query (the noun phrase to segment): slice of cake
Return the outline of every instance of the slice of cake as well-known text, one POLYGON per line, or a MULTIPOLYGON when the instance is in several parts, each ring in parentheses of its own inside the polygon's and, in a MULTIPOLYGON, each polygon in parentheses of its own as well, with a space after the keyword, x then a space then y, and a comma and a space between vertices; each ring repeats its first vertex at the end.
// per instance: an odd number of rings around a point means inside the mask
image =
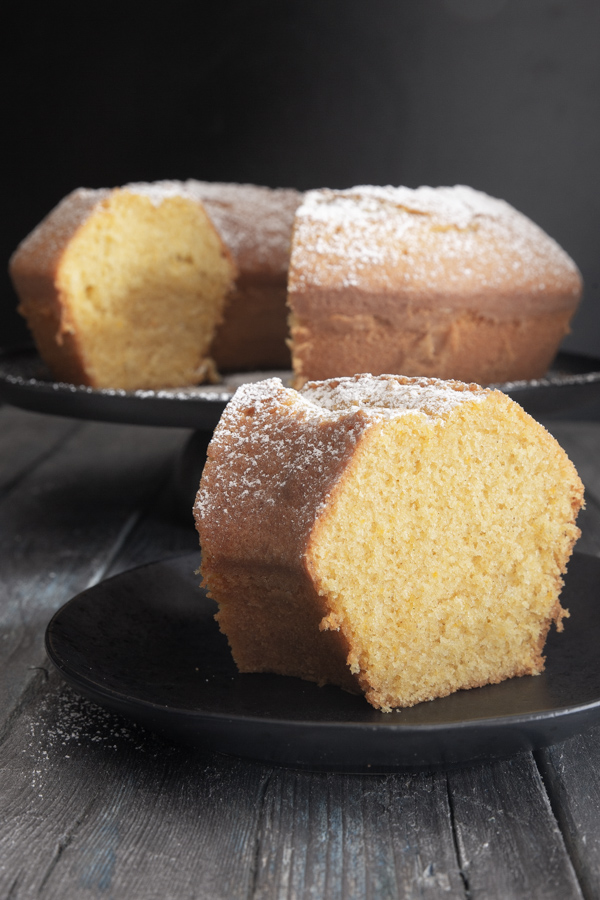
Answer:
POLYGON ((553 437, 505 394, 462 383, 404 377, 362 375, 306 385, 299 394, 273 379, 240 388, 226 409, 210 445, 194 511, 203 554, 202 575, 219 608, 218 621, 241 672, 275 672, 364 692, 370 704, 383 710, 408 706, 456 691, 542 671, 544 642, 552 621, 562 630, 561 578, 579 533, 574 521, 583 501, 583 487, 574 467, 553 437))
POLYGON ((121 189, 77 190, 64 199, 22 243, 11 259, 10 272, 20 300, 20 312, 25 316, 40 353, 57 379, 98 388, 157 388, 193 384, 212 378, 215 369, 208 352, 217 326, 222 317, 226 296, 236 276, 235 263, 211 220, 193 183, 161 182, 154 184, 131 184, 121 189))
POLYGON ((582 283, 577 267, 564 251, 537 226, 506 203, 464 186, 418 189, 364 186, 340 191, 309 191, 296 215, 290 265, 288 302, 291 312, 292 356, 297 388, 310 379, 323 379, 363 372, 431 376, 488 384, 544 376, 567 329, 581 295, 582 283))
POLYGON ((228 298, 223 321, 219 327, 211 347, 211 354, 220 372, 279 369, 291 368, 290 351, 287 345, 288 332, 286 299, 292 228, 295 214, 303 195, 292 189, 272 189, 256 185, 191 182, 195 187, 205 207, 237 264, 238 274, 228 298))

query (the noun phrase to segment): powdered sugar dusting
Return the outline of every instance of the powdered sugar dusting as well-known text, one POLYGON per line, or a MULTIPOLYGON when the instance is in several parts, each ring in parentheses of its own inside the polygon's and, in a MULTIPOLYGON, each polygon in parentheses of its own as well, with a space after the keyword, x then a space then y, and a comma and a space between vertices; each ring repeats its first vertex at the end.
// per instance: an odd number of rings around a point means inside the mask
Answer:
POLYGON ((446 381, 430 378, 413 378, 391 375, 374 376, 370 373, 320 382, 309 382, 299 391, 303 398, 328 412, 337 413, 360 408, 369 416, 390 418, 407 412, 417 411, 430 416, 444 417, 453 407, 465 402, 480 401, 490 392, 474 384, 469 385, 454 381, 446 381))
POLYGON ((564 251, 536 225, 505 202, 465 186, 421 188, 360 186, 342 191, 322 190, 308 192, 297 213, 290 270, 290 290, 300 292, 320 287, 337 288, 357 287, 371 291, 398 292, 415 295, 476 297, 479 304, 482 295, 506 292, 507 283, 512 292, 526 291, 534 296, 547 294, 549 285, 572 297, 581 291, 577 267, 564 251))
POLYGON ((161 181, 154 183, 132 183, 120 188, 102 188, 98 189, 78 188, 65 197, 20 244, 11 259, 11 266, 26 265, 38 272, 52 269, 57 263, 69 242, 77 230, 91 215, 101 211, 103 202, 108 200, 115 191, 122 190, 148 198, 155 207, 160 206, 166 199, 178 196, 184 197, 197 203, 203 202, 193 182, 161 181))
POLYGON ((295 390, 284 387, 279 377, 241 386, 228 405, 213 436, 195 507, 199 520, 209 523, 217 512, 224 528, 235 530, 239 519, 259 517, 263 534, 269 534, 269 515, 276 516, 272 527, 289 527, 294 534, 304 534, 325 501, 325 497, 338 475, 344 459, 349 457, 360 435, 369 424, 363 417, 356 417, 355 411, 335 412, 307 401, 295 390), (286 499, 283 510, 275 501, 283 495, 286 499))
POLYGON ((110 190, 79 188, 68 195, 53 209, 19 245, 10 260, 10 267, 17 266, 22 262, 35 267, 38 271, 50 268, 64 250, 67 243, 96 207, 100 203, 110 195, 110 190))
POLYGON ((300 214, 310 214, 314 219, 345 221, 350 217, 357 220, 365 217, 378 218, 388 215, 392 207, 417 215, 433 216, 441 223, 459 228, 468 228, 475 216, 487 215, 495 218, 515 212, 507 203, 463 185, 435 188, 424 186, 414 189, 403 187, 361 185, 347 190, 335 191, 327 189, 310 191, 306 195, 300 214))
POLYGON ((351 454, 361 434, 379 422, 414 412, 430 417, 433 424, 443 424, 445 415, 458 404, 483 400, 490 392, 477 386, 426 378, 409 378, 391 375, 358 375, 322 382, 309 382, 300 392, 284 387, 279 377, 240 387, 228 405, 215 432, 209 451, 209 460, 218 460, 216 470, 207 465, 196 503, 197 514, 207 522, 217 511, 221 521, 230 518, 233 525, 242 516, 255 514, 258 508, 262 519, 281 495, 303 498, 287 514, 301 530, 308 527, 325 502, 328 490, 339 474, 341 462, 351 454), (302 488, 292 492, 289 485, 301 481, 302 488))
POLYGON ((141 196, 147 197, 155 207, 159 207, 165 200, 177 197, 182 197, 197 203, 201 203, 201 198, 200 193, 195 182, 191 181, 164 180, 150 183, 129 183, 123 186, 122 190, 141 196))
POLYGON ((240 270, 268 270, 286 277, 289 263, 292 231, 295 213, 302 200, 302 194, 295 190, 282 188, 274 189, 248 184, 215 183, 190 181, 185 185, 193 187, 224 241, 231 251, 240 270))
POLYGON ((129 183, 120 188, 106 188, 98 189, 78 188, 61 201, 21 243, 12 258, 19 256, 31 260, 34 254, 37 269, 51 268, 77 230, 91 214, 100 211, 102 202, 106 200, 116 191, 121 190, 147 198, 156 208, 170 198, 181 197, 203 206, 219 232, 224 243, 228 246, 241 270, 271 272, 285 279, 289 264, 292 229, 295 212, 304 195, 293 189, 272 189, 260 186, 202 182, 190 179, 185 181, 165 180, 152 183, 138 182, 129 183))
POLYGON ((284 387, 279 377, 240 387, 225 410, 211 442, 195 506, 203 551, 234 558, 247 552, 260 560, 262 552, 276 563, 292 542, 299 557, 315 520, 325 508, 363 433, 386 420, 414 413, 425 416, 433 427, 444 425, 446 414, 459 403, 480 401, 490 394, 477 386, 420 378, 363 375, 307 384, 300 392, 284 387), (273 547, 272 533, 282 534, 281 546, 273 547))
POLYGON ((292 229, 295 213, 302 200, 302 194, 295 190, 282 188, 276 189, 248 184, 207 182, 191 179, 184 181, 162 181, 151 183, 133 183, 125 185, 123 189, 148 198, 155 206, 159 206, 165 199, 177 196, 184 197, 204 206, 224 242, 232 253, 240 269, 251 270, 269 269, 285 275, 288 269, 290 253, 292 229))

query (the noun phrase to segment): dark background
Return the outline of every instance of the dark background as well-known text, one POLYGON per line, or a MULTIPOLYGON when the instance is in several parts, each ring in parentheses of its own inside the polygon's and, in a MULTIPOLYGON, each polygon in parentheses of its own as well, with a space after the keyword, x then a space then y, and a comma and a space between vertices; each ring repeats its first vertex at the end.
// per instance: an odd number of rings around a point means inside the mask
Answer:
MULTIPOLYGON (((109 0, 85 4, 4 4, 5 127, 4 206, 0 239, 5 260, 28 231, 72 188, 120 185, 129 181, 193 177, 302 188, 362 184, 468 184, 505 199, 532 218, 561 243, 581 268, 586 282, 585 300, 565 347, 600 357, 600 2, 596 0, 239 0, 128 3, 109 0)), ((28 336, 6 275, 0 305, 0 345, 16 344, 28 336)))

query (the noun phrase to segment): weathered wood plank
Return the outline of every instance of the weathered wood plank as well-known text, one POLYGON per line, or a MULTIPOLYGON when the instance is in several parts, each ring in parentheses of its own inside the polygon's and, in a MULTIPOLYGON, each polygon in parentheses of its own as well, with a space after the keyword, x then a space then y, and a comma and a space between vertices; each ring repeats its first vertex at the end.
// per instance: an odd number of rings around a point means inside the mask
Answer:
POLYGON ((537 753, 536 758, 546 784, 553 807, 585 896, 590 899, 600 897, 600 726, 588 732, 537 753))
POLYGON ((83 898, 107 895, 116 898, 215 898, 466 897, 456 860, 444 775, 342 776, 268 770, 264 767, 168 746, 52 684, 57 678, 52 674, 43 702, 23 714, 5 746, 0 781, 5 823, 0 831, 0 892, 13 889, 13 897, 83 898), (26 841, 29 849, 25 860, 22 849, 26 841))
POLYGON ((172 511, 158 499, 158 504, 146 509, 124 542, 106 574, 111 576, 128 569, 170 557, 197 551, 199 547, 198 537, 191 514, 188 523, 181 517, 173 517, 172 511))
POLYGON ((579 886, 536 768, 529 753, 513 760, 459 770, 445 774, 377 777, 309 775, 275 772, 269 783, 261 832, 256 898, 329 897, 389 897, 466 896, 470 898, 546 900, 582 897, 579 886), (453 828, 460 860, 456 861, 453 828))
MULTIPOLYGON (((253 876, 255 831, 266 772, 262 767, 171 746, 72 694, 54 673, 37 666, 29 673, 29 686, 9 722, 0 750, 0 896, 80 898, 101 896, 159 898, 179 897, 246 898, 253 876)), ((106 460, 107 448, 98 446, 98 435, 74 442, 50 468, 32 475, 16 500, 20 505, 34 495, 43 509, 49 500, 42 486, 60 481, 58 510, 49 509, 42 532, 50 525, 47 545, 38 553, 32 577, 64 545, 71 546, 62 580, 63 593, 72 592, 75 579, 82 584, 95 580, 113 555, 115 539, 133 504, 144 498, 163 467, 165 452, 182 439, 162 432, 152 441, 142 429, 134 430, 106 460), (78 501, 77 491, 82 472, 70 477, 74 458, 86 461, 103 499, 95 523, 88 523, 96 505, 78 501)), ((154 507, 134 524, 111 563, 114 571, 170 554, 198 548, 194 527, 168 521, 154 507)), ((52 596, 42 604, 42 627, 57 598, 52 596)), ((31 605, 27 607, 26 629, 34 632, 31 605)), ((8 574, 23 576, 23 559, 8 574)), ((37 504, 22 516, 37 520, 37 504)), ((42 647, 32 638, 34 656, 42 647)), ((11 514, 7 503, 0 517, 11 514)))
POLYGON ((470 900, 506 900, 569 900, 583 897, 577 878, 552 811, 538 771, 531 754, 525 753, 507 760, 448 772, 448 783, 462 869, 470 900))
POLYGON ((2 405, 0 409, 0 491, 4 492, 9 489, 32 468, 48 455, 56 451, 61 444, 83 427, 80 423, 75 423, 71 420, 50 416, 43 416, 2 405))
POLYGON ((268 771, 262 767, 199 751, 170 745, 73 694, 52 671, 47 681, 40 679, 36 695, 18 717, 3 744, 0 756, 0 896, 24 900, 32 897, 83 900, 105 896, 120 900, 180 900, 184 898, 235 900, 251 896, 256 825, 268 771))
POLYGON ((397 774, 386 776, 335 775, 274 770, 267 787, 257 854, 258 863, 253 898, 260 900, 324 897, 330 900, 345 898, 429 898, 466 897, 457 862, 444 774, 397 774))
POLYGON ((44 629, 53 611, 74 594, 103 575, 139 508, 165 478, 175 450, 180 446, 182 434, 164 429, 147 429, 128 426, 89 424, 79 429, 54 453, 47 456, 0 500, 0 634, 0 730, 31 676, 29 667, 38 665, 42 656, 44 629))

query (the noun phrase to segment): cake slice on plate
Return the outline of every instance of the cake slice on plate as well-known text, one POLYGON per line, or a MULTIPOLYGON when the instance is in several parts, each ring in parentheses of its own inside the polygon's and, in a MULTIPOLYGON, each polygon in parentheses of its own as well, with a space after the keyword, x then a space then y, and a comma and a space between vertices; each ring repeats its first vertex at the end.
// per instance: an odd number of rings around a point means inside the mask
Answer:
POLYGON ((579 532, 574 521, 583 501, 583 487, 574 467, 554 438, 505 394, 473 385, 421 378, 363 375, 313 383, 296 392, 274 379, 240 388, 224 412, 210 446, 194 510, 203 554, 202 575, 219 608, 217 619, 241 672, 277 672, 362 692, 372 705, 387 711, 515 676, 540 673, 544 667, 543 646, 552 622, 562 630, 561 578, 579 532))

